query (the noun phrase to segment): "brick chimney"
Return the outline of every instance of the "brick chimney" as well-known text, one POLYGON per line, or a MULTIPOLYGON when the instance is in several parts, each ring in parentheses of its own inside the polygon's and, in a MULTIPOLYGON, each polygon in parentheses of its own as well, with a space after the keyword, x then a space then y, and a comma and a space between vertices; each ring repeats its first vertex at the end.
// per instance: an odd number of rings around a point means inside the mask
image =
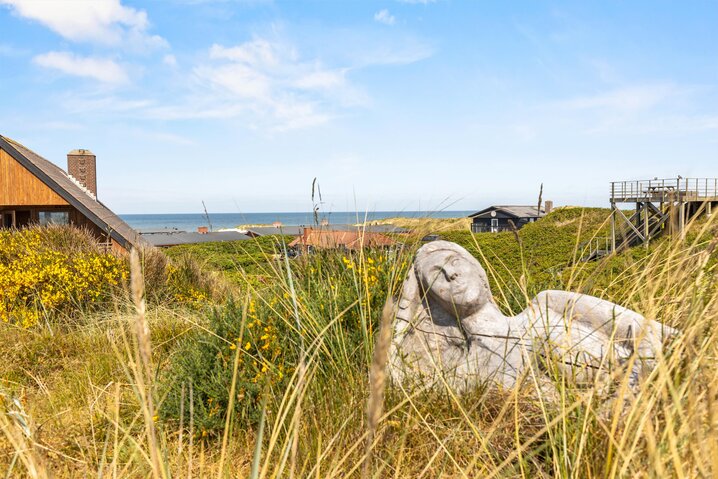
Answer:
POLYGON ((74 178, 88 190, 92 195, 97 196, 96 167, 96 156, 90 150, 82 149, 75 149, 68 153, 67 157, 68 161, 68 174, 74 178))
POLYGON ((550 214, 553 209, 553 201, 549 200, 546 200, 544 204, 544 208, 545 214, 550 214))

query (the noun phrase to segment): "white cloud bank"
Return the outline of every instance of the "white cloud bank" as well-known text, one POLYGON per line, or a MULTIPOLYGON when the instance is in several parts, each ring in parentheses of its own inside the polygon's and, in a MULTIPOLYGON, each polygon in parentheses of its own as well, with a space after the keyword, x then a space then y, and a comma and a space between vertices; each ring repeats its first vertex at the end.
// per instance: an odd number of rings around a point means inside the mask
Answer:
POLYGON ((68 40, 75 42, 92 42, 111 46, 124 45, 137 48, 153 48, 166 46, 167 42, 159 36, 147 34, 149 22, 145 11, 122 5, 120 0, 0 0, 0 5, 8 5, 16 15, 39 22, 68 40))
POLYGON ((126 83, 129 79, 127 74, 123 67, 111 60, 102 58, 90 57, 81 57, 69 52, 49 52, 34 57, 33 60, 37 65, 47 68, 58 70, 69 75, 90 78, 97 80, 104 83, 116 85, 126 83))
POLYGON ((279 131, 313 126, 324 123, 333 117, 338 108, 362 105, 367 101, 364 93, 346 79, 347 68, 329 68, 318 59, 303 59, 292 45, 279 41, 273 41, 263 38, 256 38, 236 46, 211 45, 204 61, 192 70, 192 76, 195 80, 195 91, 188 97, 185 105, 157 107, 147 113, 152 116, 165 119, 200 118, 239 118, 247 121, 249 127, 266 128, 279 131))
POLYGON ((375 13, 374 18, 375 21, 381 23, 388 25, 394 25, 396 21, 395 16, 391 15, 388 9, 383 9, 375 13))

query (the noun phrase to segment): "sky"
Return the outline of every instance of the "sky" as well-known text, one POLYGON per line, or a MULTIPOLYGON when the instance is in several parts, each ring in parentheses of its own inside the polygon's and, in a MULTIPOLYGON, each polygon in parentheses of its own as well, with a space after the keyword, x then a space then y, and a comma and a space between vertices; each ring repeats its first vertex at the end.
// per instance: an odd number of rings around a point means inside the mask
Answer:
POLYGON ((203 211, 236 213, 312 210, 312 179, 321 187, 323 211, 478 210, 492 204, 535 204, 543 182, 543 197, 559 205, 607 206, 610 181, 659 177, 718 177, 718 1, 483 2, 450 0, 356 1, 169 0, 146 2, 123 0, 0 0, 0 131, 64 168, 68 150, 87 148, 97 154, 98 198, 118 213, 178 213, 203 211))

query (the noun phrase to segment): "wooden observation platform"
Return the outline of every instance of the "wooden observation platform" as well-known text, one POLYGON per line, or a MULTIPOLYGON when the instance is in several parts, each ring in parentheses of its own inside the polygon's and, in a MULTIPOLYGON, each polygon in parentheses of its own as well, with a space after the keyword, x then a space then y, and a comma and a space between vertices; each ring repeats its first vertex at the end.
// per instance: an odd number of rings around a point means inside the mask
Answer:
POLYGON ((594 238, 588 245, 588 250, 583 260, 596 259, 626 247, 641 245, 647 246, 651 240, 665 233, 683 235, 686 225, 691 219, 704 212, 709 216, 714 206, 718 205, 718 178, 678 178, 611 182, 610 202, 611 206, 611 236, 607 238, 594 238), (626 211, 634 210, 629 217, 626 211), (631 204, 631 208, 626 208, 625 204, 631 204))
POLYGON ((688 221, 702 212, 711 215, 713 203, 718 203, 718 178, 684 178, 680 177, 669 179, 660 179, 611 182, 611 239, 610 246, 611 252, 626 246, 647 245, 650 240, 666 232, 670 234, 683 234, 688 221), (631 217, 627 216, 619 206, 629 203, 636 207, 631 217))

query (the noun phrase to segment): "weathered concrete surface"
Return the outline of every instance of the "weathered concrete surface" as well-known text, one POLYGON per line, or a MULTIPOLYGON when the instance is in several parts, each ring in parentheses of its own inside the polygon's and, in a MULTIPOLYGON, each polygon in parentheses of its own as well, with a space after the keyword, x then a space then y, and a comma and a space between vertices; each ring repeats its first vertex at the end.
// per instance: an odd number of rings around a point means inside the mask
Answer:
POLYGON ((394 381, 402 382, 411 379, 445 382, 452 388, 459 391, 484 383, 513 387, 520 378, 532 373, 542 383, 550 383, 548 376, 566 374, 578 382, 592 383, 597 377, 609 380, 622 368, 629 373, 629 384, 635 388, 642 376, 654 368, 656 357, 661 354, 664 342, 676 333, 674 329, 613 303, 590 296, 563 291, 544 291, 537 295, 526 310, 513 317, 504 316, 493 301, 485 271, 476 259, 456 243, 436 241, 419 248, 404 284, 396 319, 389 368, 394 381))

